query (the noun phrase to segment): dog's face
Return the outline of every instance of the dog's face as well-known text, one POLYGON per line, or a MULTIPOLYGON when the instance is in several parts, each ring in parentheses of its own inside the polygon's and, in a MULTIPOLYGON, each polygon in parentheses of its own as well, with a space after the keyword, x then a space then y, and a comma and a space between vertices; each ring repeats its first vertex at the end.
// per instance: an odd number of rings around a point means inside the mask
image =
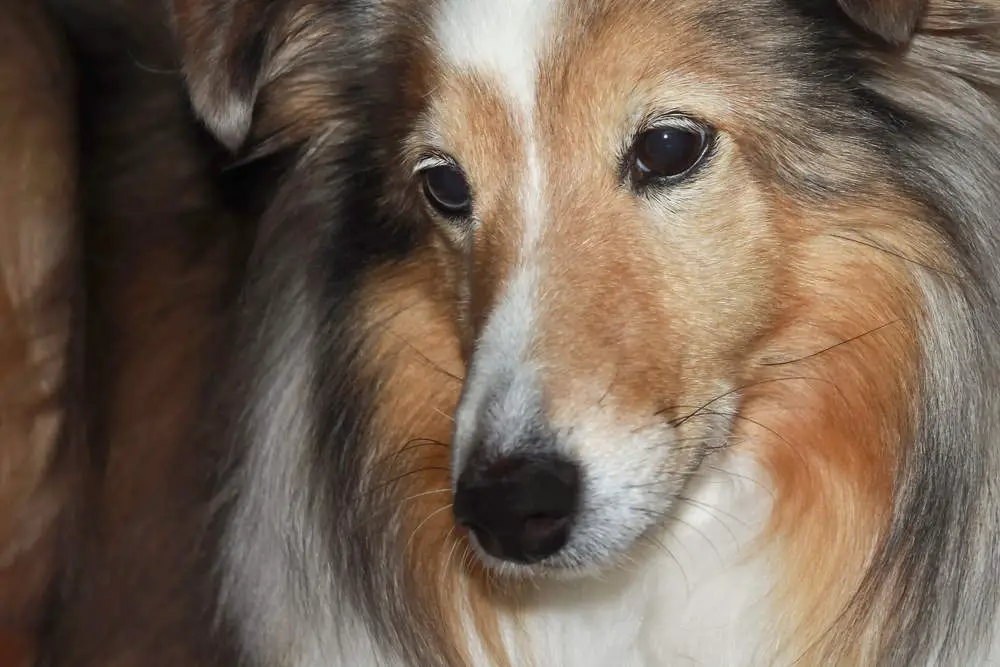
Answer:
MULTIPOLYGON (((430 230, 444 294, 450 295, 468 370, 454 426, 451 463, 456 515, 486 563, 514 573, 584 571, 614 564, 645 532, 667 520, 685 484, 707 453, 743 439, 759 387, 794 387, 773 382, 772 361, 801 358, 906 315, 909 283, 882 255, 858 251, 872 239, 920 257, 920 238, 905 221, 910 207, 894 185, 877 141, 885 121, 846 81, 857 75, 850 49, 906 40, 923 8, 921 0, 795 3, 767 0, 748 2, 613 2, 442 0, 432 3, 345 4, 347 15, 388 22, 379 38, 395 34, 387 59, 405 61, 386 88, 401 84, 385 117, 376 164, 387 157, 388 199, 404 226, 419 209, 418 231, 430 230)), ((187 46, 184 64, 196 111, 227 146, 269 139, 269 132, 323 147, 343 121, 335 85, 347 70, 333 46, 350 40, 336 8, 289 0, 266 13, 260 0, 175 1, 175 16, 187 46), (231 13, 224 39, 201 45, 231 13)), ((812 384, 785 424, 803 431, 791 454, 764 451, 766 467, 792 470, 807 448, 837 484, 858 485, 857 498, 883 501, 891 479, 893 450, 878 444, 896 413, 847 402, 840 408, 862 415, 846 426, 812 384), (829 443, 871 443, 857 453, 829 443), (815 439, 808 429, 831 429, 815 439)), ((887 405, 896 400, 904 355, 870 349, 872 363, 855 359, 844 377, 887 405)), ((801 486, 806 474, 784 475, 801 486)), ((811 374, 838 373, 835 364, 811 374)))
POLYGON ((469 530, 485 561, 511 572, 581 570, 611 564, 654 524, 660 524, 708 450, 727 445, 740 404, 740 390, 758 379, 764 340, 787 313, 809 279, 799 265, 814 238, 833 231, 813 213, 826 193, 857 191, 874 161, 863 146, 863 120, 851 117, 850 103, 824 91, 815 65, 797 44, 803 27, 781 3, 634 2, 470 2, 441 2, 431 22, 434 70, 427 77, 427 103, 405 144, 410 185, 435 223, 439 248, 460 297, 460 321, 470 363, 454 432, 452 467, 457 521, 469 530))
POLYGON ((249 476, 231 536, 238 556, 270 546, 275 558, 229 564, 246 590, 333 525, 331 549, 316 549, 310 578, 320 582, 339 565, 331 606, 353 591, 376 619, 390 599, 422 623, 410 644, 448 624, 413 612, 412 596, 452 609, 449 596, 481 578, 466 566, 449 508, 488 567, 518 575, 579 572, 616 564, 646 532, 666 524, 703 459, 729 444, 754 460, 774 503, 763 542, 777 556, 788 615, 818 628, 843 618, 848 644, 864 624, 842 613, 849 603, 862 615, 897 608, 896 591, 907 591, 911 611, 896 634, 924 634, 919 616, 940 593, 962 590, 957 507, 939 499, 977 497, 957 482, 988 455, 966 461, 939 457, 972 431, 980 413, 958 404, 978 397, 957 390, 973 369, 933 365, 942 357, 969 358, 962 298, 941 282, 965 272, 961 253, 988 243, 993 211, 984 213, 992 156, 968 137, 992 137, 993 111, 991 76, 971 71, 981 43, 968 35, 993 35, 992 12, 978 3, 914 0, 636 0, 459 0, 314 3, 308 0, 173 0, 183 66, 195 111, 222 143, 255 157, 279 150, 293 159, 258 237, 259 315, 248 317, 247 370, 264 389, 245 398, 260 420, 246 426, 249 476), (273 534, 258 534, 259 507, 281 507, 303 515, 273 534), (940 539, 911 540, 908 522, 932 506, 940 539), (306 400, 275 404, 292 384, 306 400), (952 574, 939 579, 938 564, 947 552, 952 574), (300 503, 299 488, 314 493, 315 503, 300 503), (951 102, 969 93, 969 113, 951 102))

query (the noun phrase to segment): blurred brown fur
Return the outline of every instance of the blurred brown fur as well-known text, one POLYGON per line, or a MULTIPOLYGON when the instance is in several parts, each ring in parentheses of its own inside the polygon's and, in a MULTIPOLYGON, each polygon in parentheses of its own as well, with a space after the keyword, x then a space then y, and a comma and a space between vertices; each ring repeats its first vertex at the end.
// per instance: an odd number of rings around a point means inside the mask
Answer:
POLYGON ((65 412, 63 405, 72 314, 72 273, 75 268, 76 159, 73 80, 67 54, 38 2, 6 2, 0 13, 0 666, 29 665, 33 651, 31 638, 39 623, 55 564, 57 519, 66 500, 68 481, 59 469, 65 412))

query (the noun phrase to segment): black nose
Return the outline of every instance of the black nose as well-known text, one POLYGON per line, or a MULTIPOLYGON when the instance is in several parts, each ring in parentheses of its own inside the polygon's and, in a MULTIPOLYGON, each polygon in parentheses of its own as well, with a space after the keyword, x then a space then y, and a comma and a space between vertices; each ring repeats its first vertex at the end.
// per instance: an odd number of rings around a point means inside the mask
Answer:
POLYGON ((493 557, 521 563, 537 562, 559 551, 567 543, 573 517, 578 505, 580 486, 580 473, 576 464, 560 458, 519 456, 485 462, 472 459, 458 479, 454 504, 456 522, 474 532, 483 549, 493 557))

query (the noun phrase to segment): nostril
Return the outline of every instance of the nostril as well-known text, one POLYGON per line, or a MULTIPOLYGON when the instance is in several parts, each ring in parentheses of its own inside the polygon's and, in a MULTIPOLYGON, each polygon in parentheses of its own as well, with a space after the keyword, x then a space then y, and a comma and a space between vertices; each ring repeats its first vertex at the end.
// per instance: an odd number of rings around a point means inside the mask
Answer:
POLYGON ((495 557, 520 562, 536 562, 556 553, 567 543, 579 501, 580 489, 580 473, 577 465, 570 461, 555 457, 522 457, 505 457, 489 462, 475 461, 470 463, 460 477, 457 485, 454 508, 456 521, 476 535, 481 547, 495 557))

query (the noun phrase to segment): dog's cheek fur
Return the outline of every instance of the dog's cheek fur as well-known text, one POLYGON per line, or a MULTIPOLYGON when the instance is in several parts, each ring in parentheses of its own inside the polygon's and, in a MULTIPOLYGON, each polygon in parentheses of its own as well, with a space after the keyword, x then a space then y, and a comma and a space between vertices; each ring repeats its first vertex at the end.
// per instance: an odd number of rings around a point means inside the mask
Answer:
POLYGON ((758 363, 745 396, 736 432, 752 442, 752 450, 770 474, 776 500, 769 530, 761 540, 780 550, 784 573, 775 599, 784 613, 780 622, 784 636, 793 637, 786 658, 804 658, 807 664, 870 664, 873 637, 861 637, 862 629, 839 618, 852 604, 871 560, 888 529, 896 476, 913 434, 919 378, 918 336, 922 317, 919 292, 905 263, 894 254, 944 263, 942 244, 919 223, 920 215, 899 196, 885 191, 872 199, 883 203, 881 208, 835 207, 819 217, 813 209, 807 223, 793 222, 787 228, 825 227, 821 234, 789 243, 791 250, 781 298, 788 306, 777 325, 756 351, 758 363))
POLYGON ((72 68, 60 38, 38 2, 20 2, 6 7, 0 17, 0 472, 0 664, 18 666, 34 652, 30 638, 37 628, 57 559, 57 525, 74 486, 73 477, 77 448, 68 440, 67 383, 75 365, 70 341, 76 295, 76 153, 74 143, 74 100, 72 68))
POLYGON ((469 660, 466 631, 474 631, 498 665, 507 664, 495 606, 497 594, 453 520, 449 446, 454 417, 465 371, 455 319, 455 286, 442 279, 442 268, 426 248, 403 263, 382 267, 368 276, 362 298, 373 345, 366 363, 371 380, 380 388, 370 438, 376 448, 372 455, 370 474, 373 491, 381 495, 385 511, 398 511, 402 519, 395 546, 402 555, 413 608, 428 620, 448 651, 448 664, 466 664, 469 660))

